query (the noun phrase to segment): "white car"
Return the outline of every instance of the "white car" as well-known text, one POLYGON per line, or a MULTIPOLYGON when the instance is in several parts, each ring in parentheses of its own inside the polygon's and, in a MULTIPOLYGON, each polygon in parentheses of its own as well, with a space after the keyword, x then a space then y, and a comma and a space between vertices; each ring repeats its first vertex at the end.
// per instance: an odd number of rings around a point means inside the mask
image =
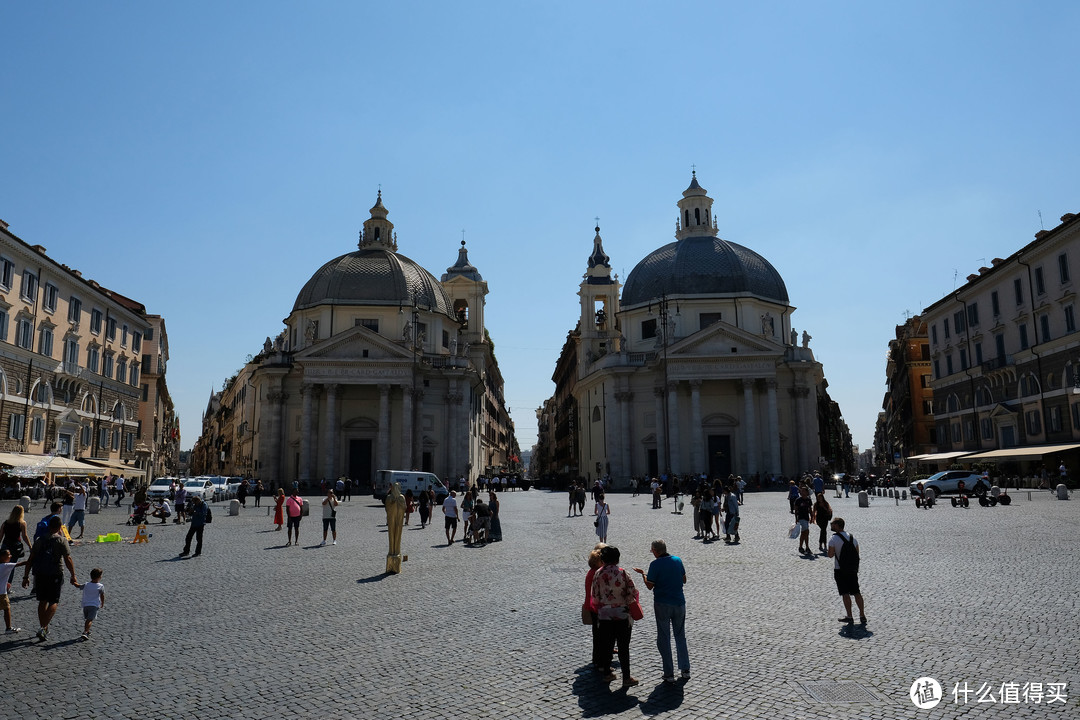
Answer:
POLYGON ((171 485, 177 479, 170 477, 158 477, 153 480, 147 491, 147 498, 157 500, 169 497, 171 485))
POLYGON ((197 477, 185 481, 184 486, 188 498, 199 496, 205 501, 210 500, 214 497, 215 486, 212 479, 205 477, 197 477))

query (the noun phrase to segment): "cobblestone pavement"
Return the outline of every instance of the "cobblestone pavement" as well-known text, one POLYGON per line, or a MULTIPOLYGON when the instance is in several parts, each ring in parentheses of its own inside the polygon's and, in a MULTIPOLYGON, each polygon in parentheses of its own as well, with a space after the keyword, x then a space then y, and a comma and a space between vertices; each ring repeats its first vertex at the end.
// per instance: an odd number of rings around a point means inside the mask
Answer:
MULTIPOLYGON (((587 553, 595 541, 591 516, 566 518, 566 495, 535 491, 501 494, 504 542, 483 547, 445 546, 441 512, 434 527, 406 526, 402 547, 409 557, 400 576, 384 576, 386 541, 382 508, 364 497, 342 505, 337 546, 320 547, 319 497, 302 526, 302 546, 285 548, 285 531, 275 532, 265 509, 250 507, 234 518, 218 502, 202 558, 178 559, 185 527, 152 524, 149 544, 81 544, 72 549, 81 581, 94 566, 102 566, 108 599, 90 642, 80 642, 79 592, 69 586, 47 642, 34 641, 36 604, 22 588, 13 588, 13 613, 24 632, 0 637, 4 690, 0 716, 16 718, 415 718, 442 717, 519 718, 742 718, 1079 717, 1080 713, 1077 528, 1080 503, 1021 491, 1012 507, 920 510, 882 497, 860 510, 854 498, 833 501, 864 549, 861 580, 867 603, 868 627, 851 631, 836 621, 842 612, 827 557, 800 558, 786 531, 792 519, 781 494, 747 494, 739 546, 694 541, 691 515, 674 515, 671 501, 653 511, 648 497, 612 496, 609 541, 621 547, 624 567, 647 567, 649 540, 662 536, 687 565, 688 631, 693 677, 683 685, 662 686, 649 597, 642 586, 646 618, 634 627, 631 666, 641 684, 627 692, 611 690, 589 670, 590 632, 579 620, 587 553), (1066 703, 1001 702, 1001 683, 1066 683, 1066 703), (908 697, 909 687, 922 675, 939 679, 946 697, 934 710, 917 710, 908 697), (955 701, 952 689, 965 681, 973 692, 966 703, 955 701), (975 701, 983 682, 992 687, 993 703, 975 701)), ((115 530, 131 538, 123 509, 88 516, 88 536, 115 530)), ((35 523, 43 514, 38 503, 29 517, 35 523)))

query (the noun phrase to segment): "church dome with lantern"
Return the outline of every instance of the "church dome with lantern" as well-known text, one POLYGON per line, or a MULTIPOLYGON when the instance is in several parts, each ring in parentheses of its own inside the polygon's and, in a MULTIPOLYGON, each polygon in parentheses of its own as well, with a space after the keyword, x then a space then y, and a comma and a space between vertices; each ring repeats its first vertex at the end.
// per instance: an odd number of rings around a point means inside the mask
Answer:
POLYGON ((699 184, 695 173, 679 204, 680 212, 675 241, 655 250, 639 262, 627 277, 623 287, 622 306, 627 308, 651 302, 665 295, 673 297, 746 295, 785 304, 789 301, 787 289, 781 276, 768 260, 752 250, 736 243, 719 238, 711 207, 713 201, 699 184))

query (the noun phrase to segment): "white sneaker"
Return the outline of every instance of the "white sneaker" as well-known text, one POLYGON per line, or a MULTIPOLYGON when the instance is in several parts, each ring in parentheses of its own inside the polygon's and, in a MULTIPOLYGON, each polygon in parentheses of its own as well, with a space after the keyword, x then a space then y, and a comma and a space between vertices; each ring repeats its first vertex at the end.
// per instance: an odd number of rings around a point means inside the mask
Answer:
POLYGON ((321 542, 320 541, 319 547, 321 547, 325 546, 326 543, 325 540, 321 542))
POLYGON ((337 543, 337 542, 335 539, 332 543, 332 545, 336 545, 337 543))
POLYGON ((11 634, 17 633, 21 631, 21 628, 17 627, 13 627, 6 629, 6 633, 11 634))

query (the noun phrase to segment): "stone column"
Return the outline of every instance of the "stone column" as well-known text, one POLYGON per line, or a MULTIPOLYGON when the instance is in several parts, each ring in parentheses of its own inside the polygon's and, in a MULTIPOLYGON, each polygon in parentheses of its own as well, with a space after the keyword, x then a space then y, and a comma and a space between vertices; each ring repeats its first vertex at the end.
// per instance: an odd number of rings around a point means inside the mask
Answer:
POLYGON ((378 387, 379 395, 379 415, 376 448, 376 469, 390 469, 390 416, 389 399, 390 385, 381 383, 378 387))
POLYGON ((263 453, 266 484, 273 485, 281 486, 284 481, 282 470, 282 455, 287 445, 284 439, 282 416, 284 404, 288 397, 279 387, 269 391, 266 396, 269 403, 269 422, 268 435, 269 439, 266 452, 263 453))
POLYGON ((777 383, 775 379, 766 379, 767 397, 769 460, 770 467, 766 471, 779 475, 783 474, 781 462, 781 451, 777 399, 777 383))
POLYGON ((619 434, 622 439, 620 447, 621 451, 620 460, 621 466, 620 470, 623 477, 629 480, 633 475, 631 458, 632 454, 633 434, 630 425, 630 407, 633 397, 631 392, 623 391, 615 394, 615 399, 619 406, 618 410, 619 424, 619 434))
POLYGON ((444 473, 448 479, 456 479, 463 470, 463 464, 460 459, 462 444, 460 437, 461 433, 458 420, 459 410, 462 403, 462 395, 458 389, 458 380, 452 379, 449 384, 449 388, 446 398, 446 431, 445 435, 447 448, 446 467, 444 473))
POLYGON ((668 396, 668 426, 667 430, 669 439, 671 471, 672 475, 681 473, 681 457, 680 438, 678 420, 679 416, 677 400, 678 381, 670 381, 667 386, 668 396))
POLYGON ((402 395, 401 444, 400 454, 402 466, 398 469, 407 470, 412 470, 413 424, 414 413, 413 408, 413 390, 411 386, 402 386, 402 395))
POLYGON ((413 414, 413 442, 412 461, 410 469, 421 467, 422 439, 422 422, 424 406, 424 389, 417 388, 413 394, 414 413, 413 414))
POLYGON ((793 416, 796 432, 797 451, 796 455, 798 466, 796 472, 805 472, 809 467, 809 460, 807 455, 806 438, 806 424, 804 408, 809 392, 809 388, 804 386, 791 387, 790 394, 793 401, 793 416))
POLYGON ((745 426, 744 433, 747 455, 747 466, 744 471, 750 476, 758 471, 757 432, 754 394, 756 379, 742 379, 742 384, 744 404, 744 415, 743 422, 745 426))
POLYGON ((707 471, 707 467, 704 463, 704 453, 702 431, 701 400, 700 396, 701 380, 691 380, 690 384, 691 392, 691 426, 690 431, 691 471, 696 475, 707 471))
POLYGON ((312 415, 313 407, 313 397, 318 389, 314 384, 304 383, 300 388, 302 398, 301 441, 300 480, 311 480, 313 476, 312 460, 313 448, 312 415))
POLYGON ((337 466, 337 457, 339 430, 337 418, 337 400, 341 385, 332 384, 326 386, 325 426, 322 431, 325 464, 324 469, 324 478, 332 482, 338 477, 337 466))
POLYGON ((657 446, 658 468, 658 473, 661 474, 666 471, 667 459, 666 450, 664 408, 664 388, 660 387, 654 388, 656 422, 655 423, 656 430, 655 434, 657 446))

